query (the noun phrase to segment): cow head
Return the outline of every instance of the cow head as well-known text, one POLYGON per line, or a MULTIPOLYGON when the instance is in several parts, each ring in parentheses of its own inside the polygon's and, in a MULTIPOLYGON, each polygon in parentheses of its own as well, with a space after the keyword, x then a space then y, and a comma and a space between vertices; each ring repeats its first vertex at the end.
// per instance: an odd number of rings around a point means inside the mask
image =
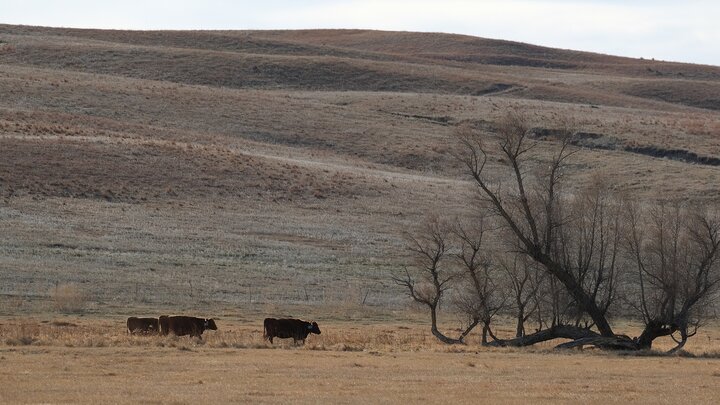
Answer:
POLYGON ((205 319, 204 326, 205 329, 212 330, 217 330, 217 327, 215 322, 214 319, 205 319))
POLYGON ((309 332, 317 334, 321 334, 321 332, 317 323, 316 322, 312 322, 307 324, 307 328, 309 332))

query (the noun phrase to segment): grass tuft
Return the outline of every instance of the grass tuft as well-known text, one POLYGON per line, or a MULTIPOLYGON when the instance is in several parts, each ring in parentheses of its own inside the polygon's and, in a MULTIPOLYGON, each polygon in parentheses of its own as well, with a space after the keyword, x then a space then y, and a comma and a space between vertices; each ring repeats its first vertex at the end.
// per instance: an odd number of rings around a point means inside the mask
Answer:
POLYGON ((60 312, 69 313, 81 313, 84 311, 87 301, 85 293, 75 284, 70 283, 66 284, 58 284, 51 292, 54 308, 60 312))

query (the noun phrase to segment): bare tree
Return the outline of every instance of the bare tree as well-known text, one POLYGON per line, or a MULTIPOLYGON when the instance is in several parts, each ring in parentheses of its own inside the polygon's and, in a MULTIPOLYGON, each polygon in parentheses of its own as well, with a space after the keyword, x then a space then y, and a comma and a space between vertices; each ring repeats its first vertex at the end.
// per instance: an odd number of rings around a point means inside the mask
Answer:
POLYGON ((636 204, 629 209, 629 221, 631 228, 628 238, 629 251, 634 259, 639 299, 635 306, 646 326, 636 343, 641 348, 650 348, 654 338, 671 335, 678 345, 670 351, 675 352, 684 346, 688 338, 695 334, 703 319, 703 311, 716 296, 720 287, 720 267, 717 262, 720 251, 720 219, 705 207, 690 207, 677 203, 662 203, 646 210, 636 204), (676 331, 680 336, 678 340, 674 336, 676 331))
MULTIPOLYGON (((545 273, 535 268, 536 264, 528 259, 525 255, 509 252, 508 254, 500 255, 497 261, 500 267, 506 275, 513 298, 513 309, 515 313, 516 323, 516 338, 522 338, 526 333, 525 323, 539 311, 542 302, 539 298, 538 292, 543 284, 545 273)), ((542 329, 542 321, 540 316, 538 319, 538 329, 542 329)))
MULTIPOLYGON (((601 316, 607 316, 609 309, 617 301, 620 275, 619 261, 621 254, 622 228, 621 223, 622 203, 613 196, 612 189, 601 179, 596 179, 589 187, 580 190, 574 198, 562 202, 567 207, 568 215, 564 223, 558 227, 552 250, 556 261, 571 272, 574 278, 594 303, 601 316)), ((578 306, 573 323, 578 327, 584 320, 583 308, 578 306)))
POLYGON ((450 270, 445 265, 448 248, 449 229, 435 217, 430 219, 420 232, 419 236, 408 236, 409 244, 409 249, 413 256, 415 261, 413 266, 418 274, 417 278, 406 268, 404 277, 392 277, 395 283, 406 288, 408 294, 415 302, 427 306, 430 311, 431 321, 431 332, 436 338, 445 343, 452 344, 462 343, 465 336, 477 325, 478 321, 472 322, 458 338, 450 338, 439 331, 437 324, 438 307, 452 280, 459 274, 450 270))
POLYGON ((459 244, 455 249, 460 271, 440 270, 439 263, 450 250, 448 234, 433 221, 422 240, 411 239, 426 288, 420 290, 407 270, 405 278, 395 278, 396 283, 405 286, 414 300, 430 307, 433 334, 446 343, 460 343, 477 324, 483 323, 483 343, 492 346, 524 346, 558 338, 572 340, 557 346, 566 348, 590 345, 605 348, 630 350, 649 349, 656 338, 669 335, 678 343, 672 351, 678 351, 695 332, 720 293, 720 218, 705 207, 690 207, 679 204, 662 204, 651 209, 620 199, 609 183, 597 177, 587 187, 577 187, 570 192, 564 189, 569 158, 575 153, 572 130, 566 125, 555 132, 548 143, 533 139, 525 115, 513 111, 497 124, 496 136, 483 134, 470 127, 462 127, 457 131, 462 150, 458 156, 477 186, 481 210, 485 210, 500 226, 491 232, 502 241, 505 253, 495 257, 493 264, 484 248, 485 221, 473 221, 474 227, 459 227, 453 232, 459 244), (468 317, 468 326, 458 339, 447 338, 437 330, 437 306, 451 282, 458 293, 455 307, 468 317), (633 338, 615 333, 610 323, 612 314, 624 311, 629 307, 640 316, 646 326, 640 336, 633 338), (490 328, 493 318, 502 311, 516 316, 515 338, 499 339, 490 328), (526 324, 533 317, 537 326, 534 332, 527 333, 526 324))
POLYGON ((552 296, 553 318, 549 328, 508 340, 495 342, 499 345, 523 345, 557 337, 566 337, 576 340, 562 347, 592 344, 605 347, 632 349, 650 348, 654 339, 679 332, 678 349, 693 335, 700 320, 699 303, 710 300, 716 295, 720 278, 716 264, 720 242, 720 221, 698 209, 692 216, 681 210, 654 209, 644 219, 636 209, 629 222, 632 230, 626 230, 621 219, 624 207, 614 195, 613 189, 599 180, 588 188, 569 193, 562 190, 568 159, 573 153, 571 129, 556 130, 554 151, 548 160, 535 153, 539 141, 528 138, 530 133, 526 118, 521 113, 511 112, 497 126, 498 142, 489 142, 480 134, 468 128, 460 129, 458 137, 465 153, 460 156, 488 207, 507 228, 508 243, 516 246, 517 251, 539 265, 550 278, 548 283, 552 296), (647 325, 641 335, 634 339, 614 333, 609 321, 612 308, 618 305, 623 288, 640 290, 640 298, 635 304, 647 325), (623 273, 622 252, 624 234, 630 234, 629 244, 637 270, 634 277, 623 273), (491 156, 493 161, 500 161, 512 180, 510 185, 493 180, 488 174, 491 156), (648 230, 645 223, 653 224, 648 230), (628 285, 620 284, 624 278, 628 285))
MULTIPOLYGON (((506 226, 519 251, 542 266, 547 273, 563 285, 564 289, 573 299, 575 304, 590 320, 602 336, 609 337, 615 336, 605 315, 607 311, 606 305, 596 300, 599 290, 608 290, 606 279, 598 270, 591 271, 591 260, 583 259, 582 252, 569 249, 566 244, 577 221, 570 217, 568 202, 559 191, 567 159, 573 154, 571 146, 571 131, 561 131, 558 136, 559 145, 550 160, 531 166, 540 161, 530 154, 538 143, 528 140, 529 130, 525 116, 516 112, 510 112, 498 125, 499 142, 494 145, 485 144, 482 135, 475 131, 465 129, 460 131, 458 137, 465 153, 460 157, 479 189, 488 207, 506 226), (497 154, 501 156, 512 179, 512 186, 507 190, 498 189, 487 175, 487 165, 490 156, 497 154), (530 177, 530 172, 539 173, 530 177)), ((588 327, 574 335, 591 335, 588 327)), ((515 342, 504 343, 523 345, 525 338, 520 338, 515 342)), ((598 230, 590 228, 589 233, 598 230)), ((594 240, 595 234, 589 236, 594 240)))
MULTIPOLYGON (((486 344, 488 334, 492 335, 491 324, 494 317, 506 307, 507 298, 505 289, 499 284, 497 278, 493 273, 493 268, 487 252, 483 250, 483 241, 486 230, 486 219, 482 217, 475 221, 471 230, 458 224, 455 231, 460 246, 459 251, 456 255, 461 265, 464 282, 460 294, 456 299, 456 307, 469 318, 469 325, 475 326, 481 321, 483 325, 482 342, 486 344)), ((466 329, 466 335, 471 329, 466 329)))

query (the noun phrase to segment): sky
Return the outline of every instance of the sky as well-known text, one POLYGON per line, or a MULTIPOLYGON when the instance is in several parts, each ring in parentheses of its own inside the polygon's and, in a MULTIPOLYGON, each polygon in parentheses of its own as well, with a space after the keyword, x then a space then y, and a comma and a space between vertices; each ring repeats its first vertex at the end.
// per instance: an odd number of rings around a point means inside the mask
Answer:
POLYGON ((449 0, 441 1, 419 0, 321 0, 293 1, 287 0, 241 1, 219 0, 194 1, 188 0, 0 0, 0 23, 85 28, 140 29, 287 29, 348 28, 456 33, 489 38, 512 40, 559 48, 579 50, 624 56, 663 60, 720 65, 720 0, 585 0, 449 0))

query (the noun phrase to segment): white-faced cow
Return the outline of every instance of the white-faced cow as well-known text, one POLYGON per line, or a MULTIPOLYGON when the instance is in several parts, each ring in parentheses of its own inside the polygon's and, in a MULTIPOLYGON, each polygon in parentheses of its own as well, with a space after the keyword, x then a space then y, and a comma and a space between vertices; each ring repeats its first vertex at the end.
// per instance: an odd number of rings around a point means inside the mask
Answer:
POLYGON ((172 333, 178 336, 188 335, 202 339, 202 335, 205 330, 218 330, 214 319, 208 319, 185 316, 166 316, 162 315, 159 319, 161 334, 166 335, 172 333))
POLYGON ((264 338, 269 340, 273 344, 273 337, 282 338, 292 338, 295 345, 300 340, 304 345, 306 337, 311 333, 320 334, 321 332, 316 322, 308 322, 297 319, 284 319, 266 318, 264 321, 264 338))

